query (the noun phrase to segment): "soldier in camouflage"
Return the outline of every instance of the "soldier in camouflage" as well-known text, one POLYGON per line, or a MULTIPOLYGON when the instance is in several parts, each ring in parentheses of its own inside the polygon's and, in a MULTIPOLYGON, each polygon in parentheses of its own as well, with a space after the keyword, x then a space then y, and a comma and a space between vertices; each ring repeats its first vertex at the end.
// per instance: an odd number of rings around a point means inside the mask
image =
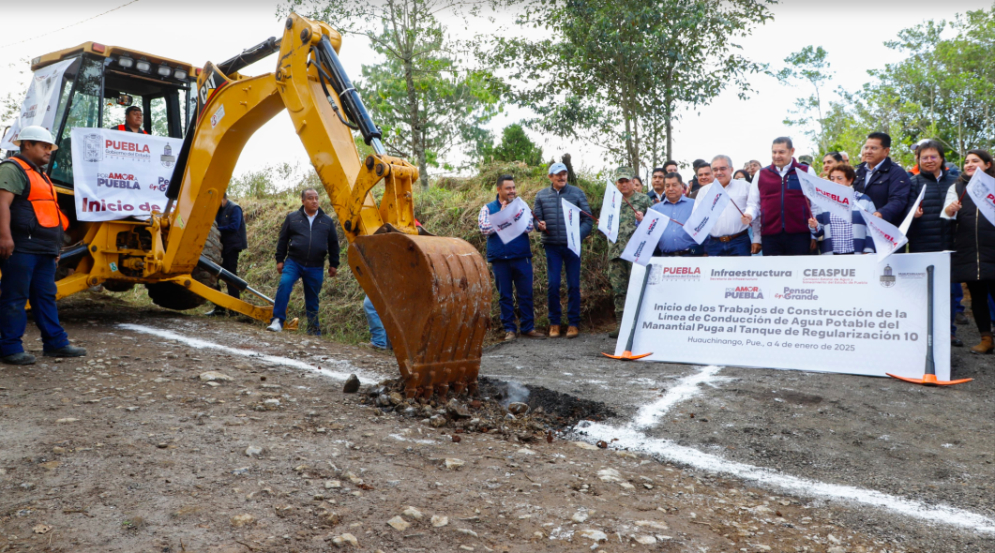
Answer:
MULTIPOLYGON (((652 200, 645 194, 636 194, 631 178, 634 173, 630 168, 623 167, 616 171, 616 186, 625 199, 625 203, 621 208, 619 221, 618 236, 614 244, 610 243, 608 251, 610 260, 608 274, 613 293, 616 321, 620 326, 622 319, 631 269, 631 262, 621 259, 621 255, 647 210, 652 206, 652 200)), ((619 333, 618 328, 609 335, 615 339, 619 333)))

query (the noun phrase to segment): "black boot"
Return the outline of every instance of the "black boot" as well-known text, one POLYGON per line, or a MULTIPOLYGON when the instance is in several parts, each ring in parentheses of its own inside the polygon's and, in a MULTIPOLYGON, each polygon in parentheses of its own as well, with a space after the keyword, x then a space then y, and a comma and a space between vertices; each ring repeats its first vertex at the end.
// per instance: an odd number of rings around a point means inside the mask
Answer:
POLYGON ((44 351, 44 356, 51 357, 81 357, 86 356, 87 353, 85 349, 69 345, 68 345, 57 349, 44 351))
POLYGON ((14 365, 30 365, 36 363, 36 358, 32 355, 25 352, 18 353, 6 356, 0 357, 0 361, 5 364, 14 365))

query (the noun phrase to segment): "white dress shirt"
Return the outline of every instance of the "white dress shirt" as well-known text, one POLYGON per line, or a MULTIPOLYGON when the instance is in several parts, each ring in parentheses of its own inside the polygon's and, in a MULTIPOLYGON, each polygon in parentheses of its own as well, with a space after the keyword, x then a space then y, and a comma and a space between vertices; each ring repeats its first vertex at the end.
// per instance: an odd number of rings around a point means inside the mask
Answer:
POLYGON ((940 217, 941 218, 949 220, 957 220, 957 212, 953 216, 947 215, 946 209, 950 205, 958 200, 958 193, 956 189, 956 184, 949 186, 941 212, 940 217))
MULTIPOLYGON (((735 235, 746 230, 747 226, 742 223, 740 209, 745 212, 750 192, 750 183, 744 180, 736 179, 731 179, 725 190, 731 201, 734 205, 727 205, 712 228, 710 235, 717 238, 725 236, 735 235)), ((701 188, 698 192, 698 198, 703 198, 707 196, 712 185, 722 186, 717 180, 712 183, 701 188)), ((755 242, 759 244, 760 223, 756 217, 751 224, 754 230, 755 242)), ((699 206, 699 202, 696 202, 694 207, 695 211, 699 206)))

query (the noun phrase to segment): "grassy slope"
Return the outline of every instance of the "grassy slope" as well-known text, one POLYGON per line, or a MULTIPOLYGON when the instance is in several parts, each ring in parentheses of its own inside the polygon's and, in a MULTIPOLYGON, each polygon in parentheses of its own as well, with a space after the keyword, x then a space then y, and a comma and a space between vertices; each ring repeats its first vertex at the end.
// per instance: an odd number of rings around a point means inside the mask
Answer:
MULTIPOLYGON (((415 215, 426 229, 436 235, 458 237, 468 241, 485 256, 486 242, 477 227, 477 217, 482 206, 495 199, 494 184, 498 175, 507 173, 515 176, 520 196, 531 205, 537 192, 549 184, 541 169, 506 163, 483 168, 477 176, 464 179, 442 179, 429 190, 415 190, 415 215)), ((268 295, 275 295, 279 277, 275 269, 274 253, 280 228, 287 213, 300 208, 299 193, 304 184, 286 193, 258 192, 253 195, 233 198, 243 209, 247 225, 249 249, 241 253, 239 272, 253 287, 268 295)), ((361 307, 364 293, 347 269, 333 279, 326 278, 321 295, 321 317, 325 333, 334 339, 352 343, 369 341, 369 336, 365 315, 361 307)), ((610 288, 605 270, 607 242, 602 234, 596 232, 583 244, 582 277, 582 320, 587 328, 613 320, 610 288)), ((537 325, 544 329, 548 324, 547 307, 546 265, 539 233, 534 231, 531 235, 535 276, 534 291, 537 325)), ((579 185, 585 190, 594 213, 599 211, 605 185, 581 178, 579 185)), ((303 290, 298 283, 291 297, 288 316, 304 318, 303 290)), ((496 289, 492 302, 492 328, 496 334, 501 329, 496 289)), ((340 268, 347 268, 347 244, 339 227, 341 246, 340 268)), ((130 301, 144 302, 144 290, 140 288, 126 295, 130 301)), ((332 215, 326 194, 322 194, 324 210, 332 215)), ((305 182, 309 187, 319 183, 310 176, 305 182)), ((256 191, 272 190, 272 186, 260 186, 257 182, 256 191)), ((565 306, 566 290, 565 279, 561 294, 565 306)), ((234 191, 244 191, 246 187, 232 186, 234 191)), ((255 301, 251 295, 243 294, 243 298, 255 301)), ((252 179, 267 178, 256 173, 252 179)))

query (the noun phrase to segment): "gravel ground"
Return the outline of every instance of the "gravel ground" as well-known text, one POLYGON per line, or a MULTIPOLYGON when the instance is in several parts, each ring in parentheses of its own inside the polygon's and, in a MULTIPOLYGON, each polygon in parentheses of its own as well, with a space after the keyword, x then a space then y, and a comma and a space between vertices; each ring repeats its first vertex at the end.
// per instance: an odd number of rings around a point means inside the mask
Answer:
MULTIPOLYGON (((387 412, 342 391, 342 377, 355 372, 368 383, 396 376, 392 356, 288 333, 274 336, 253 325, 130 308, 100 295, 84 294, 61 306, 69 336, 91 352, 87 358, 57 362, 47 358, 31 368, 0 367, 0 551, 144 551, 171 552, 318 551, 584 551, 704 551, 875 552, 992 551, 992 537, 922 523, 884 511, 824 501, 624 451, 578 442, 575 434, 554 433, 552 442, 498 431, 466 432, 387 412), (121 323, 174 332, 182 341, 121 327, 121 323), (232 349, 191 347, 190 337, 232 349), (243 357, 246 352, 275 357, 243 357)), ((722 369, 701 394, 672 406, 650 434, 732 459, 814 479, 851 484, 992 515, 992 374, 976 366, 976 383, 953 390, 926 390, 877 379, 772 371, 722 369), (943 432, 941 441, 920 434, 943 432)), ((483 373, 532 386, 525 399, 533 406, 597 409, 622 424, 698 368, 657 364, 622 364, 596 356, 613 345, 603 334, 573 339, 520 341, 487 348, 483 373)), ((36 329, 29 330, 28 350, 40 350, 36 329)), ((481 387, 487 395, 503 388, 493 383, 481 387)))

